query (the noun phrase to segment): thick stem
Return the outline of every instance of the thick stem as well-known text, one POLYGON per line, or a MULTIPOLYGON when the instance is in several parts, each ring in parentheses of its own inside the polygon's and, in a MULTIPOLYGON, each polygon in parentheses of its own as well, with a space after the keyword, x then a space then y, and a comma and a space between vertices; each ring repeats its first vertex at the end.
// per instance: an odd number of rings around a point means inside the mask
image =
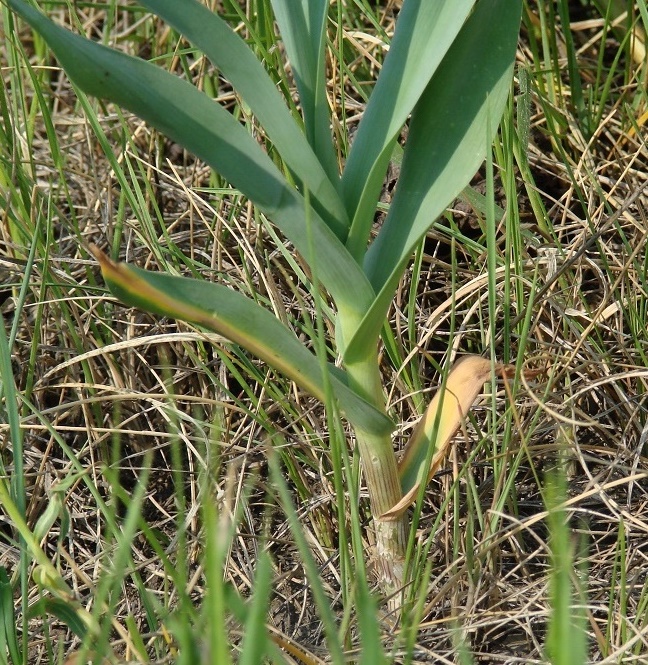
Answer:
MULTIPOLYGON (((375 539, 374 563, 380 587, 388 595, 396 594, 404 584, 404 568, 408 526, 406 516, 393 521, 383 521, 378 518, 401 500, 402 493, 393 444, 389 435, 376 436, 356 428, 356 438, 369 495, 372 514, 374 519, 375 539)), ((354 389, 379 409, 385 413, 385 404, 380 377, 377 354, 372 354, 365 361, 346 367, 354 389)))
POLYGON ((402 494, 395 457, 390 438, 386 436, 387 441, 380 440, 363 432, 356 431, 356 438, 369 495, 375 533, 375 541, 374 564, 380 588, 388 595, 398 592, 404 584, 404 564, 407 541, 407 519, 404 515, 394 521, 379 520, 379 516, 385 513, 402 498, 402 494))

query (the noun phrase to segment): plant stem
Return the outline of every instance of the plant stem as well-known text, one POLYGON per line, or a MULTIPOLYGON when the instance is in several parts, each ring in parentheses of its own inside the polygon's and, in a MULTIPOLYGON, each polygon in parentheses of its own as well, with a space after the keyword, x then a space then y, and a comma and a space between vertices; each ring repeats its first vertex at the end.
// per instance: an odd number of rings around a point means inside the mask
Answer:
MULTIPOLYGON (((375 536, 375 545, 374 562, 379 586, 388 595, 396 594, 404 584, 404 567, 407 542, 407 518, 403 516, 394 521, 379 520, 380 515, 384 514, 402 498, 402 492, 393 445, 389 435, 379 436, 368 433, 359 428, 355 428, 356 438, 370 499, 370 506, 374 522, 375 536)), ((374 404, 381 411, 386 412, 385 403, 380 377, 377 352, 373 352, 370 356, 359 362, 347 367, 348 374, 352 383, 352 388, 374 404)), ((400 606, 400 602, 396 601, 392 606, 400 606)))
POLYGON ((356 438, 369 494, 371 510, 374 522, 375 538, 375 554, 374 563, 379 585, 388 594, 393 594, 402 588, 404 581, 404 564, 407 541, 407 517, 403 516, 394 521, 380 521, 379 517, 400 501, 402 494, 394 453, 391 447, 391 440, 386 436, 389 449, 385 448, 385 441, 361 431, 356 431, 356 438))

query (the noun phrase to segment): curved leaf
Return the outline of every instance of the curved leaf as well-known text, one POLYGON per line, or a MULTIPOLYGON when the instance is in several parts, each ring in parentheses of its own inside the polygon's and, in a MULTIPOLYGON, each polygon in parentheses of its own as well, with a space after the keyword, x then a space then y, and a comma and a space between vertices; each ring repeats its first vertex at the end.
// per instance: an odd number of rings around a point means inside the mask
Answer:
POLYGON ((223 108, 189 83, 148 62, 120 53, 74 34, 58 26, 21 0, 6 0, 13 9, 42 34, 72 80, 88 94, 112 101, 135 113, 213 167, 272 219, 305 258, 309 258, 312 246, 316 248, 320 280, 329 291, 340 309, 346 312, 365 312, 374 298, 374 294, 363 272, 333 232, 306 202, 299 192, 289 184, 250 134, 223 108), (310 230, 305 221, 308 212, 310 230))
MULTIPOLYGON (((335 171, 329 178, 318 159, 319 151, 314 143, 309 144, 274 83, 252 51, 238 34, 216 14, 195 0, 142 0, 141 4, 150 9, 172 26, 205 54, 219 69, 249 106, 268 136, 303 189, 308 189, 319 213, 339 238, 344 239, 348 231, 349 221, 337 188, 338 175, 335 171)), ((327 124, 329 151, 331 139, 327 124)))
POLYGON ((353 216, 347 247, 355 258, 361 258, 365 253, 377 201, 394 144, 403 126, 442 60, 448 57, 447 51, 460 30, 475 0, 406 0, 399 14, 394 36, 387 56, 358 128, 342 178, 343 193, 347 209, 353 216))
POLYGON ((490 360, 473 355, 463 357, 455 363, 449 374, 444 388, 439 390, 412 434, 399 465, 399 473, 404 494, 403 499, 380 518, 386 520, 397 519, 415 500, 422 482, 427 484, 446 457, 454 435, 464 420, 468 411, 491 375, 492 365, 490 360))
MULTIPOLYGON (((114 262, 93 245, 92 252, 100 263, 103 275, 112 293, 122 302, 158 314, 192 322, 217 333, 238 344, 283 373, 316 398, 325 401, 326 389, 319 360, 273 314, 241 294, 225 286, 203 281, 143 270, 135 266, 114 262)), ((339 400, 341 409, 353 425, 379 435, 383 435, 392 431, 393 423, 383 414, 348 387, 345 372, 329 366, 329 381, 334 394, 339 400)))
POLYGON ((487 137, 495 134, 509 93, 522 5, 521 0, 481 0, 461 31, 418 103, 411 122, 398 186, 387 217, 377 237, 366 254, 364 267, 378 295, 359 328, 349 341, 345 353, 345 362, 352 362, 366 347, 368 339, 376 339, 379 334, 395 289, 407 262, 432 223, 469 182, 483 160, 487 149, 487 137))
POLYGON ((47 596, 42 596, 34 603, 29 607, 28 614, 29 619, 38 617, 51 616, 55 617, 70 629, 78 638, 82 639, 87 636, 88 627, 80 617, 78 611, 71 602, 58 598, 47 596))

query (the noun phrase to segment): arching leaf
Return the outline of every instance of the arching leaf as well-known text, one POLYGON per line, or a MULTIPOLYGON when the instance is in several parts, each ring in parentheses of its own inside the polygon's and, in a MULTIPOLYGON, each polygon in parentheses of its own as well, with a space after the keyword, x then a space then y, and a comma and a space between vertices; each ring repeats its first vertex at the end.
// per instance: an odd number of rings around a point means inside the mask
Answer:
MULTIPOLYGON (((299 341, 296 336, 270 312, 241 294, 223 285, 144 270, 124 263, 115 263, 95 247, 91 249, 100 263, 103 275, 111 291, 121 302, 158 314, 195 323, 236 343, 282 372, 315 397, 324 401, 327 389, 318 358, 299 341)), ((329 381, 334 394, 339 400, 341 409, 353 425, 382 436, 392 431, 393 423, 383 414, 348 387, 345 372, 329 365, 329 381)))

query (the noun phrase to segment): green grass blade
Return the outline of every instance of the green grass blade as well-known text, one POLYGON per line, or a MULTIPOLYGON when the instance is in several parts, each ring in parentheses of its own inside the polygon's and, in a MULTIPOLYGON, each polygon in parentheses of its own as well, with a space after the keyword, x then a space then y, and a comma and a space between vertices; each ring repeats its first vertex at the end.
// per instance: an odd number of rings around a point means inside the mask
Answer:
POLYGON ((0 662, 6 658, 7 651, 13 664, 17 664, 24 662, 21 656, 17 632, 17 626, 15 618, 13 595, 13 589, 9 577, 5 568, 0 566, 0 662))
POLYGON ((34 579, 45 589, 71 607, 70 611, 75 613, 80 622, 84 623, 89 629, 95 632, 97 628, 96 623, 90 614, 82 608, 79 602, 74 599, 73 593, 61 575, 51 562, 32 533, 11 496, 4 478, 0 478, 0 504, 13 526, 22 538, 32 558, 37 565, 33 574, 34 579))
MULTIPOLYGON (((304 222, 305 201, 298 191, 290 185, 250 134, 222 107, 189 83, 152 64, 112 50, 90 41, 61 28, 21 0, 8 0, 9 5, 31 25, 42 34, 72 80, 87 94, 112 101, 130 110, 205 161, 237 188, 275 222, 303 255, 307 255, 308 243, 304 222)), ((366 310, 375 296, 363 272, 328 226, 313 210, 311 217, 313 238, 321 261, 320 277, 341 310, 355 312, 366 310)))
MULTIPOLYGON (((231 542, 232 534, 227 531, 232 526, 220 517, 215 502, 212 498, 207 473, 205 475, 203 491, 205 496, 201 504, 205 531, 204 564, 206 584, 206 598, 202 606, 202 612, 205 618, 205 628, 207 632, 204 646, 210 651, 212 662, 227 665, 232 663, 227 637, 226 621, 230 610, 237 616, 234 609, 230 609, 233 603, 226 603, 228 587, 223 578, 223 570, 227 554, 227 549, 231 542)), ((237 601, 242 602, 237 593, 232 591, 232 597, 237 601)))
MULTIPOLYGON (((26 507, 25 494, 23 481, 24 475, 22 464, 22 432, 20 424, 20 413, 18 407, 18 393, 11 362, 11 350, 5 326, 4 317, 0 321, 0 398, 4 403, 4 407, 0 401, 1 408, 0 413, 6 420, 9 426, 9 433, 12 444, 12 452, 17 456, 14 461, 15 469, 11 479, 11 497, 24 518, 26 507)), ((5 476, 4 462, 0 458, 0 473, 5 476)))
POLYGON ((584 610, 572 607, 577 595, 573 590, 572 575, 574 570, 573 549, 564 503, 566 495, 566 485, 563 472, 555 472, 548 480, 546 489, 552 570, 550 580, 551 615, 548 627, 546 647, 552 665, 580 665, 587 662, 587 643, 586 620, 584 610))
POLYGON ((377 603, 370 593, 365 579, 358 579, 356 592, 358 627, 360 633, 361 651, 359 665, 387 665, 388 661, 380 632, 377 603))
POLYGON ((347 208, 353 218, 347 245, 352 254, 359 259, 364 255, 378 197, 394 144, 403 125, 413 110, 435 71, 444 58, 475 0, 450 0, 431 2, 427 0, 410 0, 403 4, 390 50, 360 123, 342 179, 343 191, 347 208))
MULTIPOLYGON (((319 160, 322 156, 319 144, 310 137, 310 145, 269 75, 244 41, 217 15, 195 0, 186 0, 180 4, 174 0, 143 0, 142 4, 156 13, 202 51, 219 69, 249 106, 303 190, 307 188, 318 212, 340 239, 346 237, 349 224, 344 206, 334 184, 338 179, 337 171, 327 174, 319 160)), ((293 59, 290 37, 299 38, 300 34, 283 33, 283 22, 279 21, 294 70, 302 61, 293 59)), ((329 159, 333 155, 329 127, 330 120, 326 112, 326 125, 329 159)), ((305 99, 303 95, 301 99, 305 114, 307 132, 311 132, 305 99)), ((310 104, 322 104, 322 100, 314 99, 310 104)), ((324 91, 323 82, 314 81, 318 85, 324 91)), ((323 65, 318 63, 317 68, 323 70, 323 65)), ((312 48, 310 42, 304 46, 312 48)), ((301 72, 300 65, 296 71, 301 72)))
POLYGON ((245 625, 241 656, 238 661, 240 665, 256 665, 263 661, 269 646, 269 642, 265 623, 272 591, 273 572, 270 556, 267 552, 262 550, 259 554, 256 567, 254 586, 254 591, 245 625))
POLYGON ((270 447, 268 458, 270 475, 287 519, 303 564, 304 569, 322 625, 325 634, 331 662, 335 665, 343 665, 345 659, 342 650, 342 643, 336 629, 336 621, 320 577, 318 567, 303 531, 300 521, 292 501, 290 491, 281 470, 278 457, 270 447))
POLYGON ((374 303, 345 351, 345 360, 350 363, 364 350, 368 339, 375 339, 379 334, 388 308, 405 265, 432 222, 465 187, 483 160, 487 146, 486 135, 494 135, 508 97, 521 14, 521 0, 483 0, 466 23, 423 95, 412 118, 398 187, 388 215, 378 236, 367 252, 365 269, 378 295, 374 303))
POLYGON ((330 117, 326 92, 325 43, 328 0, 272 0, 273 7, 298 89, 307 139, 332 182, 337 182, 339 178, 338 169, 330 127, 330 117))
MULTIPOLYGON (((14 375, 11 359, 11 349, 5 326, 4 317, 0 317, 0 422, 4 417, 9 426, 8 431, 13 465, 9 486, 10 496, 4 496, 6 471, 3 460, 0 460, 0 469, 2 489, 0 493, 0 505, 5 504, 5 511, 9 515, 8 503, 12 504, 17 516, 26 528, 26 500, 23 445, 23 434, 19 406, 19 394, 14 375)), ((22 540, 17 541, 20 548, 20 561, 19 565, 20 575, 21 609, 23 615, 27 609, 29 566, 29 548, 24 546, 28 542, 18 525, 14 524, 22 540)), ((23 632, 22 652, 26 653, 28 645, 27 640, 23 632)))
POLYGON ((558 10, 563 28, 563 33, 568 67, 571 96, 571 102, 578 118, 580 128, 583 134, 587 139, 591 138, 591 119, 592 117, 584 96, 583 83, 579 66, 577 49, 574 43, 572 32, 570 28, 569 7, 569 3, 564 0, 560 0, 558 4, 558 10))
POLYGON ((138 534, 138 526, 142 513, 150 472, 152 455, 151 451, 147 451, 142 463, 137 483, 127 500, 125 517, 120 520, 119 528, 112 532, 107 531, 107 537, 111 542, 111 557, 104 574, 99 578, 94 596, 94 605, 92 613, 99 628, 98 634, 87 634, 82 644, 81 654, 86 649, 91 649, 100 654, 110 653, 110 635, 113 623, 105 618, 114 616, 116 605, 119 601, 120 595, 119 590, 122 586, 124 573, 134 567, 131 547, 138 534))
MULTIPOLYGON (((325 401, 325 384, 318 359, 271 313, 236 291, 218 284, 143 270, 126 264, 113 262, 97 250, 96 254, 101 264, 103 274, 113 294, 123 302, 155 313, 193 322, 215 332, 240 345, 283 373, 320 400, 325 401)), ((345 414, 353 424, 378 434, 386 434, 394 427, 387 417, 345 385, 345 374, 339 369, 330 368, 329 380, 345 414)))

